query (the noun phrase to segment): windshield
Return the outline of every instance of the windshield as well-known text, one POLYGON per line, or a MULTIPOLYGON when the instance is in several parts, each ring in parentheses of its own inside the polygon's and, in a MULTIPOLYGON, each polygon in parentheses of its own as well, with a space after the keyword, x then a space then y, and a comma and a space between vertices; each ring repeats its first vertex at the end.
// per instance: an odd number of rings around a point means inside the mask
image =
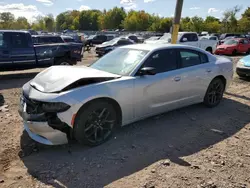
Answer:
POLYGON ((234 45, 238 44, 238 41, 236 40, 228 40, 223 43, 226 45, 234 45))
POLYGON ((104 56, 98 60, 93 64, 90 67, 100 70, 115 74, 121 75, 125 76, 130 74, 133 70, 141 61, 146 55, 149 51, 124 48, 118 48, 104 56))

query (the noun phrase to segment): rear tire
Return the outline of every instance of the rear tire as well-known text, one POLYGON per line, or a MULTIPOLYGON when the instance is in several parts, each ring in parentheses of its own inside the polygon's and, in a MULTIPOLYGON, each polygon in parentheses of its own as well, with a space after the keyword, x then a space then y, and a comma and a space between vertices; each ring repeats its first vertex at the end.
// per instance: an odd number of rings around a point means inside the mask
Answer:
POLYGON ((65 58, 61 58, 61 59, 56 60, 55 65, 72 65, 71 61, 69 59, 65 58))
POLYGON ((223 94, 225 89, 225 85, 221 78, 214 78, 209 85, 206 93, 204 99, 203 103, 208 107, 212 108, 213 107, 217 106, 221 101, 223 97, 223 94))
POLYGON ((74 136, 79 143, 91 146, 96 146, 101 144, 107 141, 111 136, 113 132, 115 125, 117 125, 119 121, 117 113, 113 105, 107 101, 96 100, 98 101, 94 101, 80 109, 80 110, 77 115, 76 118, 74 125, 74 136))
POLYGON ((246 54, 250 54, 250 47, 247 52, 246 53, 246 54))
POLYGON ((233 56, 237 55, 237 50, 235 48, 232 53, 233 56))
POLYGON ((212 48, 210 47, 209 47, 205 50, 208 52, 212 54, 213 52, 212 48))

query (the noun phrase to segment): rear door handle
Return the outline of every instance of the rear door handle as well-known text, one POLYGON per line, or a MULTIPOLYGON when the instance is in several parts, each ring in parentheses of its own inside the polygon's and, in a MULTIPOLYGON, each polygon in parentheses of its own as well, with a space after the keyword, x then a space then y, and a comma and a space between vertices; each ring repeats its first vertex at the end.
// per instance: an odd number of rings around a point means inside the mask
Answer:
POLYGON ((177 82, 181 80, 181 77, 175 77, 174 80, 175 81, 177 82))

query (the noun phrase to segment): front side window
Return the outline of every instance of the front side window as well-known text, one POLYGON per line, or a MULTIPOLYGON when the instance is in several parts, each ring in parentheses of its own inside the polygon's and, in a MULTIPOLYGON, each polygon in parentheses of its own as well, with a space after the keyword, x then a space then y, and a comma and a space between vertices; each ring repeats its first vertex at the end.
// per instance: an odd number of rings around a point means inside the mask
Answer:
POLYGON ((7 39, 6 34, 5 34, 2 32, 0 32, 0 48, 4 48, 8 46, 7 43, 7 39))
POLYGON ((168 49, 164 50, 160 50, 156 52, 153 53, 146 61, 144 65, 144 67, 152 67, 156 69, 156 73, 160 73, 169 71, 177 69, 177 63, 176 50, 171 49, 168 49))
POLYGON ((28 40, 26 39, 26 35, 23 33, 12 33, 11 36, 11 42, 12 48, 24 48, 28 47, 28 40))
POLYGON ((200 56, 198 52, 195 52, 187 50, 180 50, 180 51, 181 67, 184 68, 193 66, 201 64, 201 61, 200 56))

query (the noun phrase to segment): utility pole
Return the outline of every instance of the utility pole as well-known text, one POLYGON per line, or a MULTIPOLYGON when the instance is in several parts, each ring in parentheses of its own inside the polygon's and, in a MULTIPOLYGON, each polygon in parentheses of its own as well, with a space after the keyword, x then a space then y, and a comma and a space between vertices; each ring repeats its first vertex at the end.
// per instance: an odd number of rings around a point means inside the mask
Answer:
POLYGON ((181 14, 183 5, 183 0, 177 0, 176 5, 175 12, 174 21, 173 19, 172 35, 172 40, 171 38, 172 44, 176 44, 178 36, 178 33, 180 25, 181 14))

